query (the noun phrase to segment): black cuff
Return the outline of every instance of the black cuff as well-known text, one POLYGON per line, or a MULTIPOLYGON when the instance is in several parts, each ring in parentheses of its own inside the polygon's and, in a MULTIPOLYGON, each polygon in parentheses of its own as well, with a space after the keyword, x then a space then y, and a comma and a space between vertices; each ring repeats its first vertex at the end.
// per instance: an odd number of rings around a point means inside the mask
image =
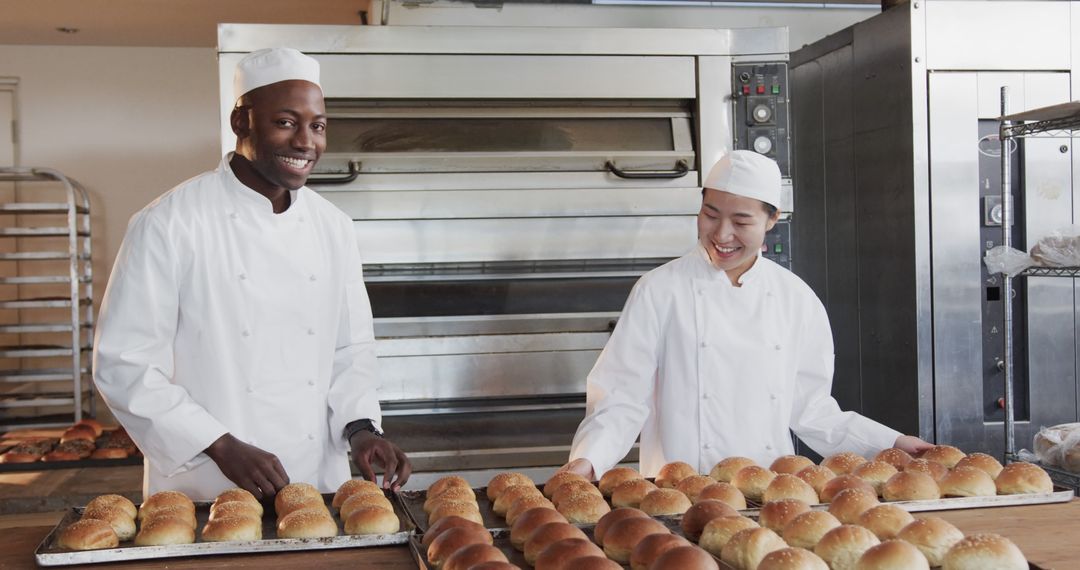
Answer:
POLYGON ((383 437, 383 433, 376 428, 373 421, 369 419, 361 419, 350 422, 346 425, 343 432, 344 437, 346 441, 351 444, 351 438, 357 433, 361 431, 367 431, 378 437, 383 437))

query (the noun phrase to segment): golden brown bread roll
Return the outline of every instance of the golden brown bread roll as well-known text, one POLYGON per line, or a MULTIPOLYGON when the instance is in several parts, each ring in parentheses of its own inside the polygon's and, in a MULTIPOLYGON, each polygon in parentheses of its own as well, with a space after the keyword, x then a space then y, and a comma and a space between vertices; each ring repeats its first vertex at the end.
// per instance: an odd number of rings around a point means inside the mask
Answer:
POLYGON ((801 514, 810 511, 809 505, 805 502, 794 499, 783 499, 767 503, 760 509, 759 516, 759 524, 764 527, 779 533, 792 519, 801 514))
MULTIPOLYGON (((534 497, 543 498, 543 495, 535 485, 514 485, 504 489, 500 495, 492 505, 492 509, 497 515, 505 517, 511 506, 519 499, 526 497, 534 497)), ((584 484, 589 485, 586 481, 584 484)))
POLYGON ((82 426, 70 428, 61 434, 60 443, 66 443, 70 441, 81 440, 87 441, 93 443, 97 437, 93 430, 88 427, 82 426))
POLYGON ((392 534, 400 531, 400 520, 394 511, 375 506, 368 506, 353 511, 344 523, 345 534, 352 535, 363 535, 392 534))
POLYGON ((571 524, 554 522, 540 525, 525 542, 523 551, 525 559, 530 565, 535 564, 537 556, 548 546, 560 540, 571 538, 588 539, 582 530, 571 524))
POLYGON ((277 526, 277 538, 316 538, 333 537, 338 535, 338 528, 337 524, 325 506, 315 508, 308 508, 296 510, 280 519, 277 526))
POLYGON ((689 498, 681 492, 671 488, 662 488, 653 491, 646 495, 642 500, 640 504, 640 509, 651 516, 681 514, 685 512, 690 508, 692 504, 689 498))
POLYGON ((842 524, 858 524, 859 519, 862 514, 880 503, 876 494, 862 489, 845 489, 835 496, 829 506, 828 511, 836 517, 842 524))
POLYGON ((914 459, 906 465, 904 469, 905 472, 918 472, 926 474, 932 477, 935 481, 939 481, 945 477, 950 470, 943 464, 922 459, 914 459))
POLYGON ((685 546, 671 549, 663 553, 650 565, 650 570, 720 570, 714 558, 700 548, 693 546, 685 546))
POLYGON ((631 468, 625 467, 616 467, 603 474, 598 483, 598 488, 606 498, 610 498, 615 488, 620 484, 626 481, 643 478, 639 472, 631 468))
POLYGON ((174 491, 163 491, 154 494, 147 498, 140 507, 137 516, 138 521, 142 522, 149 515, 159 510, 171 508, 177 508, 185 511, 189 511, 192 517, 194 517, 195 509, 194 504, 187 496, 182 493, 174 491))
POLYGON ((867 529, 853 525, 842 525, 831 530, 824 535, 815 547, 814 552, 826 562, 832 570, 856 570, 858 561, 865 551, 880 543, 879 539, 867 529))
POLYGON ((680 525, 685 536, 691 540, 698 540, 707 523, 716 518, 731 516, 739 516, 737 511, 722 501, 714 500, 704 500, 694 504, 684 513, 680 525))
MULTIPOLYGON (((360 509, 370 507, 378 507, 386 510, 393 511, 393 507, 391 503, 382 492, 374 493, 360 492, 349 497, 340 507, 340 517, 344 520, 348 519, 355 512, 360 509)), ((317 507, 321 505, 321 499, 320 502, 311 505, 311 508, 317 507)))
POLYGON ((197 528, 197 523, 195 514, 183 507, 177 505, 155 510, 144 519, 143 523, 156 518, 168 517, 173 518, 187 522, 193 529, 197 528))
POLYGON ((544 485, 543 490, 543 495, 549 499, 553 496, 558 487, 567 481, 574 480, 589 482, 589 480, 583 476, 569 471, 561 471, 553 474, 544 485))
POLYGON ((769 553, 762 559, 756 570, 829 570, 828 565, 819 557, 807 549, 795 547, 789 547, 769 553))
POLYGON ((334 509, 339 509, 346 500, 353 495, 361 492, 376 493, 382 494, 382 489, 374 482, 362 479, 349 479, 340 486, 333 497, 331 505, 334 509))
POLYGON ((693 475, 682 479, 676 484, 675 489, 681 492, 689 498, 693 502, 697 502, 700 492, 706 487, 717 483, 715 480, 708 476, 702 475, 693 475))
MULTIPOLYGON (((510 539, 512 546, 517 550, 522 551, 527 540, 536 529, 545 524, 554 522, 567 523, 566 518, 555 510, 547 508, 533 508, 523 512, 512 525, 510 539)), ((598 532, 600 526, 599 522, 594 533, 598 532)))
MULTIPOLYGON (((603 555, 594 555, 574 558, 570 560, 562 567, 567 570, 622 570, 622 566, 603 555)), ((475 567, 469 570, 486 570, 484 569, 475 567)))
POLYGON ((817 504, 819 500, 818 495, 810 485, 800 478, 795 475, 785 473, 777 475, 768 486, 765 491, 762 498, 765 503, 782 499, 794 499, 802 501, 808 504, 817 504))
POLYGON ((759 466, 753 465, 744 468, 738 471, 731 480, 731 484, 738 488, 747 499, 755 501, 761 501, 765 491, 776 476, 774 472, 759 466))
POLYGON ((642 499, 650 492, 657 489, 656 485, 644 479, 632 479, 619 484, 613 489, 611 497, 611 504, 615 507, 627 507, 638 508, 642 499))
POLYGON ((603 516, 597 523, 593 531, 593 537, 596 544, 602 547, 604 538, 608 529, 616 522, 628 518, 649 518, 649 515, 639 509, 631 508, 616 508, 603 516))
POLYGON ((508 562, 506 556, 499 549, 487 544, 473 544, 464 547, 451 554, 445 561, 442 566, 443 570, 468 570, 481 563, 488 562, 508 562))
POLYGON ((534 566, 535 570, 560 570, 565 567, 569 560, 586 556, 602 556, 603 552, 594 544, 586 538, 569 538, 560 540, 550 544, 538 553, 534 566))
POLYGON ((698 501, 709 500, 718 500, 727 504, 736 510, 743 510, 747 508, 747 504, 744 496, 739 490, 729 483, 722 483, 718 482, 704 488, 699 494, 697 499, 698 501))
POLYGON ((874 488, 875 494, 881 495, 883 486, 887 480, 898 472, 896 468, 890 464, 885 462, 875 460, 864 463, 855 469, 852 474, 862 479, 868 483, 874 488))
POLYGON ((426 553, 429 562, 437 568, 441 567, 448 557, 458 550, 472 544, 493 544, 493 538, 487 530, 467 527, 454 527, 443 532, 428 544, 426 553))
POLYGON ((546 508, 554 510, 555 506, 551 501, 541 496, 527 496, 519 499, 514 502, 507 511, 505 518, 508 525, 513 525, 522 513, 533 508, 546 508))
POLYGON ((439 520, 448 516, 458 516, 478 523, 483 524, 483 520, 476 502, 462 501, 447 501, 439 504, 428 517, 429 524, 433 524, 439 520))
POLYGON ((254 504, 246 501, 228 501, 230 502, 214 503, 211 508, 208 521, 212 521, 218 518, 240 516, 244 516, 257 519, 261 519, 263 510, 261 505, 254 504))
POLYGON ((217 495, 214 502, 211 504, 210 511, 212 514, 221 504, 228 503, 239 502, 249 504, 253 509, 257 510, 259 518, 263 515, 264 510, 260 502, 247 490, 240 488, 230 488, 217 495))
POLYGON ((946 497, 959 497, 992 496, 996 495, 996 487, 993 478, 983 470, 973 467, 963 467, 959 465, 940 481, 939 486, 942 495, 946 497))
POLYGON ((781 536, 790 546, 803 548, 812 550, 824 535, 841 524, 835 517, 826 511, 811 511, 797 515, 781 530, 781 536))
POLYGON ((123 459, 127 458, 129 454, 127 450, 120 448, 96 448, 90 455, 90 459, 123 459))
POLYGON ((786 543, 772 530, 762 527, 742 530, 732 536, 722 550, 721 559, 726 563, 740 570, 753 570, 757 568, 763 558, 770 553, 787 547, 786 543))
POLYGON ((825 467, 833 471, 837 475, 846 475, 850 474, 859 466, 867 461, 864 457, 852 452, 841 452, 828 457, 821 462, 821 466, 825 467))
POLYGON ((806 467, 795 475, 812 487, 817 494, 820 502, 824 488, 832 479, 836 478, 836 474, 830 469, 817 465, 806 467))
POLYGON ((85 418, 74 424, 73 428, 88 428, 93 433, 95 437, 100 437, 104 431, 104 426, 97 420, 90 418, 85 418))
POLYGON ((687 463, 678 461, 667 464, 661 467, 655 478, 656 485, 661 488, 674 488, 681 481, 687 477, 698 475, 696 469, 687 463))
POLYGON ((293 512, 302 509, 313 508, 320 505, 326 505, 319 490, 310 484, 301 482, 299 483, 291 483, 279 490, 275 498, 275 511, 278 521, 281 521, 284 517, 293 512))
POLYGON ((754 461, 746 457, 734 456, 725 459, 717 463, 710 472, 709 476, 715 479, 719 482, 731 482, 735 475, 743 468, 757 465, 754 461))
POLYGON ((656 533, 644 537, 632 550, 629 563, 632 570, 647 570, 652 563, 661 555, 669 549, 692 545, 686 539, 674 534, 656 533))
POLYGON ((901 470, 913 459, 909 453, 897 448, 887 448, 878 453, 874 458, 875 461, 879 461, 887 463, 891 465, 898 470, 901 470))
POLYGON ((699 546, 715 556, 720 557, 724 546, 730 541, 731 537, 743 530, 750 528, 758 528, 759 524, 755 521, 744 516, 724 517, 714 519, 706 524, 698 541, 699 546))
POLYGON ((664 525, 652 518, 626 518, 615 522, 609 527, 604 537, 603 551, 608 557, 622 564, 628 563, 634 548, 646 536, 659 533, 666 534, 670 533, 664 525))
POLYGON ((443 533, 451 529, 460 527, 467 528, 480 532, 488 532, 483 525, 457 516, 448 516, 431 525, 423 535, 421 541, 422 544, 425 548, 429 546, 433 540, 443 533))
POLYGON ((471 485, 464 478, 454 475, 446 476, 441 478, 428 487, 427 492, 427 496, 437 495, 451 487, 457 487, 471 489, 471 485))
POLYGON ((923 500, 932 500, 940 498, 940 489, 935 480, 928 474, 918 471, 904 471, 896 474, 887 481, 882 490, 883 497, 888 501, 923 500))
POLYGON ((124 541, 131 540, 136 535, 136 527, 134 519, 126 512, 119 507, 95 506, 84 510, 82 517, 84 519, 95 519, 102 520, 110 524, 115 532, 120 541, 124 541))
POLYGON ((245 516, 222 516, 207 522, 202 531, 201 540, 205 542, 246 541, 260 540, 262 536, 262 523, 261 519, 245 516))
POLYGON ((936 517, 924 517, 916 520, 906 526, 898 533, 897 537, 916 546, 928 560, 931 566, 940 566, 950 548, 964 537, 963 533, 949 522, 936 517))
POLYGON ((955 467, 971 467, 983 470, 993 478, 997 477, 1003 468, 1002 464, 996 459, 988 454, 976 452, 968 455, 959 461, 955 467))
POLYGON ((1018 494, 1049 493, 1053 492, 1053 482, 1045 471, 1036 465, 1024 462, 1017 462, 1006 465, 995 480, 998 495, 1018 494))
MULTIPOLYGON (((440 504, 444 502, 457 501, 476 502, 476 497, 475 492, 471 489, 466 489, 458 487, 452 487, 435 496, 428 495, 425 499, 423 507, 425 513, 429 514, 440 504)), ((383 496, 381 492, 377 495, 383 496)), ((534 491, 536 487, 531 487, 534 491)), ((362 493, 366 495, 372 493, 362 493)))
POLYGON ((497 474, 489 480, 486 490, 486 495, 490 501, 495 501, 502 493, 506 489, 512 486, 519 485, 526 485, 535 487, 535 482, 525 474, 517 472, 502 472, 497 474))
POLYGON ((600 518, 611 510, 604 498, 598 492, 594 493, 579 493, 566 498, 556 507, 567 519, 570 523, 581 524, 595 524, 600 518))
POLYGON ((807 457, 799 455, 785 455, 775 459, 768 469, 778 474, 789 474, 793 475, 805 468, 815 464, 807 457))
POLYGON ((57 540, 57 546, 64 549, 77 550, 92 550, 118 547, 119 540, 112 526, 107 521, 96 519, 83 519, 73 523, 65 528, 60 534, 57 540))
POLYGON ((31 463, 39 461, 43 459, 45 453, 29 452, 25 452, 13 450, 10 450, 0 455, 0 463, 31 463))
POLYGON ((890 504, 882 504, 869 509, 860 516, 858 523, 872 532, 882 541, 896 538, 900 530, 914 521, 914 517, 906 510, 898 506, 890 504))
POLYGON ((914 546, 902 540, 888 540, 870 548, 861 556, 856 566, 856 570, 929 570, 929 564, 924 555, 914 546))
POLYGON ((830 503, 837 494, 846 489, 861 489, 871 494, 877 495, 872 485, 860 478, 850 474, 848 475, 839 475, 828 481, 824 486, 819 494, 821 502, 826 503, 830 503))
POLYGON ((951 469, 961 460, 967 455, 956 447, 947 445, 936 445, 925 451, 919 458, 929 461, 939 463, 951 469))
POLYGON ((187 544, 193 543, 195 539, 194 525, 190 521, 180 518, 156 514, 141 522, 139 530, 134 540, 134 545, 141 546, 187 544))
POLYGON ((108 494, 95 497, 86 506, 87 510, 97 507, 109 507, 118 508, 124 512, 128 516, 134 520, 137 516, 138 512, 134 504, 128 499, 120 495, 112 494, 108 494))
POLYGON ((584 493, 587 494, 594 494, 603 500, 603 497, 599 489, 590 482, 572 480, 560 485, 551 498, 552 503, 558 508, 561 502, 573 495, 584 493))
POLYGON ((944 570, 1027 570, 1029 566, 1026 559, 1018 547, 1007 538, 994 534, 975 534, 964 538, 955 544, 946 554, 942 565, 944 570))

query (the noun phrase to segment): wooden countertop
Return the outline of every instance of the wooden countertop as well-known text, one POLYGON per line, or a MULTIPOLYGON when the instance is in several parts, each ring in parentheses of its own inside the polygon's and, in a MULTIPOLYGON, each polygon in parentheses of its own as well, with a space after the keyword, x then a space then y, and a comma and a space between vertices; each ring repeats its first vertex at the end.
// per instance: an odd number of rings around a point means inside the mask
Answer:
MULTIPOLYGON (((1070 570, 1078 567, 1080 557, 1080 514, 1080 498, 1069 503, 932 512, 922 513, 917 516, 938 516, 954 524, 966 534, 990 532, 1006 536, 1015 542, 1031 562, 1044 570, 1070 570)), ((269 553, 253 555, 232 555, 211 558, 201 557, 91 566, 96 569, 115 568, 131 569, 144 568, 159 568, 167 564, 171 568, 206 568, 210 559, 214 565, 242 568, 377 568, 391 570, 412 570, 417 567, 407 546, 329 550, 292 553, 269 553)), ((33 552, 52 526, 24 526, 7 529, 0 533, 0 569, 36 568, 33 552)))

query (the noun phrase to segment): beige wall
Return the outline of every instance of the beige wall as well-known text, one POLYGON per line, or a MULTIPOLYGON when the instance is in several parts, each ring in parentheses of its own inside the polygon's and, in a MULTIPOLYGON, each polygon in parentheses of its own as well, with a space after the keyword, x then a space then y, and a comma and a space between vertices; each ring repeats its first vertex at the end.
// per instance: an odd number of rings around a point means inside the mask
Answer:
POLYGON ((180 182, 214 166, 219 159, 218 98, 216 51, 210 48, 155 48, 24 46, 0 45, 0 76, 18 78, 21 165, 52 167, 81 182, 90 191, 92 207, 95 298, 99 302, 130 216, 160 194, 180 182))

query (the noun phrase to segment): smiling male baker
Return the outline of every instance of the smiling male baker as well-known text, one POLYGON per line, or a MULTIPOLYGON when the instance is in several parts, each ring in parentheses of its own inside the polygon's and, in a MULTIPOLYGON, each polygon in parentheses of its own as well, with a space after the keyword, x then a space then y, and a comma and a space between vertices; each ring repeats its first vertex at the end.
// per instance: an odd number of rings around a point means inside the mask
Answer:
POLYGON ((270 497, 289 482, 308 482, 329 493, 350 477, 347 449, 366 478, 374 479, 372 465, 383 465, 385 487, 398 487, 407 480, 412 467, 400 449, 381 437, 372 316, 351 219, 304 184, 326 146, 327 121, 317 61, 289 48, 274 48, 251 53, 238 64, 234 84, 236 102, 230 120, 237 144, 216 169, 186 181, 155 200, 132 218, 106 290, 95 341, 94 380, 104 399, 145 454, 144 491, 178 490, 197 500, 211 499, 227 487, 240 486, 260 497, 270 497))

